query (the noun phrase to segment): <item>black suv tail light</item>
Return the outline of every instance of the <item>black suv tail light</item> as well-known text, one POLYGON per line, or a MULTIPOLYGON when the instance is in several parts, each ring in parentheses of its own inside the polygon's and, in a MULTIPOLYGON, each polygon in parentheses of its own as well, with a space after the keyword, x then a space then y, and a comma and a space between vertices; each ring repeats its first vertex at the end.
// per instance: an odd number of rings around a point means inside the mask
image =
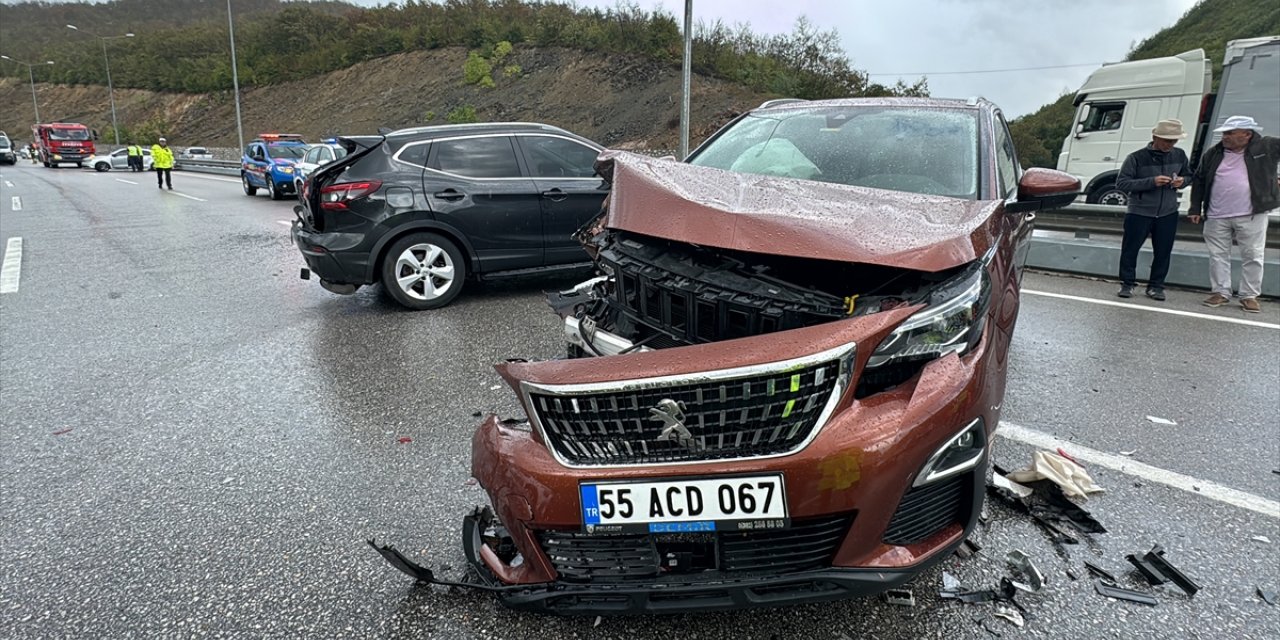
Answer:
POLYGON ((320 206, 322 210, 337 211, 343 211, 348 209, 347 203, 374 193, 382 186, 382 182, 377 180, 331 184, 320 188, 320 206))

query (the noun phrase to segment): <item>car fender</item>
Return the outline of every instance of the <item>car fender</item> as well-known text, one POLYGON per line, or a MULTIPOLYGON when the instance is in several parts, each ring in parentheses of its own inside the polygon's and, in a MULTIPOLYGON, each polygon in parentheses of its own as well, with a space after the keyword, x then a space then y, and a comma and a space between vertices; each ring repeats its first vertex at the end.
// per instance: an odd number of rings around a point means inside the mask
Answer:
MULTIPOLYGON (((392 228, 377 241, 371 252, 373 259, 369 261, 365 278, 366 282, 377 282, 378 270, 387 248, 391 243, 408 233, 421 232, 439 233, 448 237, 456 242, 461 250, 465 253, 469 268, 473 273, 477 272, 478 258, 475 250, 466 236, 454 227, 431 218, 424 217, 404 222, 392 228)), ((431 215, 426 212, 419 212, 420 215, 431 215)))

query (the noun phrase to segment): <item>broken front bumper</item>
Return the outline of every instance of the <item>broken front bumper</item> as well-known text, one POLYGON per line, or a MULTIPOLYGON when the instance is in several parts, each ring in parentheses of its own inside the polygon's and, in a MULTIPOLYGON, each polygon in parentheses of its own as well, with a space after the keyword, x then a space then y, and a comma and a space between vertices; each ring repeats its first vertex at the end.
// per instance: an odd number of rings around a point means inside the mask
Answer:
MULTIPOLYGON (((833 599, 882 591, 907 581, 958 545, 975 523, 981 502, 987 458, 985 448, 978 464, 936 482, 915 486, 918 475, 957 434, 977 423, 987 443, 995 427, 1004 385, 1007 335, 990 325, 980 346, 962 358, 951 354, 926 365, 918 375, 897 388, 859 399, 851 392, 873 348, 914 309, 906 308, 793 331, 709 344, 608 357, 502 365, 498 370, 519 394, 533 422, 529 429, 488 418, 473 437, 472 474, 486 490, 518 556, 503 558, 490 544, 471 544, 473 566, 503 588, 503 599, 509 606, 572 613, 660 612, 758 606, 833 599), (714 375, 718 371, 782 362, 856 343, 851 374, 828 415, 802 445, 779 455, 657 464, 614 464, 606 460, 567 459, 564 446, 554 451, 532 390, 560 387, 600 389, 678 377, 714 375), (606 557, 595 556, 595 544, 631 545, 658 558, 688 540, 659 534, 608 537, 586 526, 579 496, 582 483, 714 478, 746 474, 783 476, 790 527, 775 532, 717 532, 706 538, 699 571, 675 570, 663 563, 649 574, 613 566, 617 557, 633 557, 628 547, 606 557), (831 545, 802 563, 741 572, 729 553, 735 544, 753 554, 803 543, 806 527, 818 528, 831 545)), ((588 411, 588 400, 571 411, 588 411)))

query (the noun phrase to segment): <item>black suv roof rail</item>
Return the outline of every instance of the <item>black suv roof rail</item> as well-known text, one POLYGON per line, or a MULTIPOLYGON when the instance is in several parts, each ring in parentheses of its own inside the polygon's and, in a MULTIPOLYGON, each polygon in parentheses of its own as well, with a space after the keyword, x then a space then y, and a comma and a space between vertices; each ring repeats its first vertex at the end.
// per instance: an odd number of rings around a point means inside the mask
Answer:
POLYGON ((435 132, 440 131, 450 131, 493 128, 521 128, 561 133, 570 133, 565 130, 555 126, 542 123, 524 122, 479 122, 474 123, 435 125, 405 128, 388 132, 386 136, 396 136, 435 132))
POLYGON ((808 102, 806 99, 792 98, 782 98, 776 99, 768 100, 760 104, 757 108, 760 109, 795 103, 808 102))

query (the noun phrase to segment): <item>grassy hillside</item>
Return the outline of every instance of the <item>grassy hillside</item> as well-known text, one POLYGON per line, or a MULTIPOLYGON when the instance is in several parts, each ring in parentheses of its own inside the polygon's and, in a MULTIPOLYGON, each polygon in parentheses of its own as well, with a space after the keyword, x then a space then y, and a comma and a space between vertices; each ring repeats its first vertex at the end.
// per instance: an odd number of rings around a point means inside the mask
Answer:
MULTIPOLYGON (((1170 56, 1189 50, 1203 49, 1213 62, 1215 87, 1221 75, 1221 65, 1226 43, 1231 40, 1280 34, 1280 2, 1265 2, 1257 0, 1203 0, 1185 14, 1176 24, 1155 34, 1135 47, 1125 60, 1136 60, 1170 56)), ((1010 124, 1023 166, 1054 167, 1063 140, 1070 130, 1074 109, 1071 104, 1074 95, 1067 95, 1035 112, 1017 119, 1010 124)))

